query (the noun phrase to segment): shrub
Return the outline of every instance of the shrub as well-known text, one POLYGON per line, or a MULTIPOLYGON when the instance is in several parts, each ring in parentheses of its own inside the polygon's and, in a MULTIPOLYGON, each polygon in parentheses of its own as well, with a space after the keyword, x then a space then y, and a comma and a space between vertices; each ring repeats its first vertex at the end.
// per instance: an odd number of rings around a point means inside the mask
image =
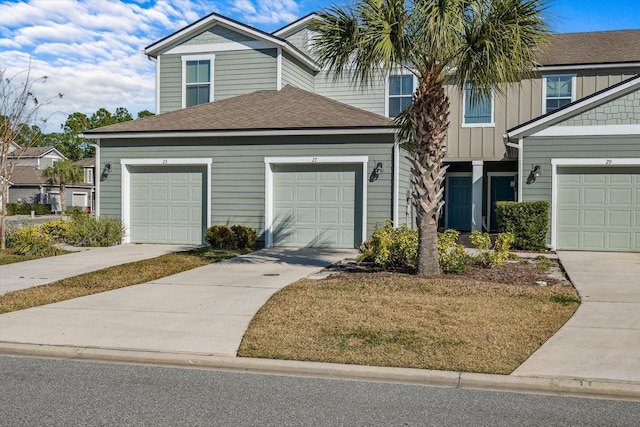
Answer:
POLYGON ((7 246, 13 249, 16 254, 34 256, 38 257, 56 255, 59 251, 53 246, 54 242, 53 238, 46 233, 41 226, 35 225, 19 228, 11 232, 7 237, 7 246))
POLYGON ((82 213, 73 216, 72 220, 69 223, 69 228, 67 236, 67 242, 76 246, 82 246, 101 247, 112 246, 119 243, 122 239, 124 232, 124 227, 122 223, 119 219, 102 216, 98 218, 94 218, 87 213, 82 213))
POLYGON ((497 224, 500 231, 513 233, 515 238, 514 247, 526 250, 542 250, 546 249, 546 237, 548 229, 549 215, 549 203, 544 201, 530 202, 508 202, 502 201, 496 203, 497 224))
POLYGON ((249 227, 241 225, 234 225, 230 228, 236 238, 236 246, 239 248, 251 248, 255 247, 257 236, 257 231, 249 227))
POLYGON ((438 238, 437 243, 440 268, 442 272, 458 274, 462 274, 467 273, 469 257, 463 244, 458 243, 459 231, 448 229, 443 232, 438 234, 438 238))
POLYGON ((43 232, 52 238, 56 242, 64 242, 67 240, 70 228, 70 222, 62 219, 60 220, 48 221, 42 224, 42 228, 43 232))
POLYGON ((478 255, 473 259, 476 263, 485 267, 489 267, 495 265, 503 265, 505 260, 509 257, 509 251, 515 239, 514 235, 511 233, 501 233, 497 236, 493 248, 491 248, 491 238, 489 233, 483 233, 477 230, 473 230, 470 235, 469 239, 478 252, 478 255))
POLYGON ((383 227, 376 226, 370 238, 360 246, 361 255, 360 260, 365 261, 372 262, 384 268, 397 268, 412 267, 416 265, 418 242, 418 231, 410 228, 405 224, 399 227, 395 228, 391 221, 387 220, 383 227))
POLYGON ((218 249, 235 249, 237 245, 237 241, 236 236, 232 230, 228 226, 224 225, 215 225, 210 227, 206 230, 205 239, 210 245, 212 247, 218 249))
POLYGON ((30 215, 32 210, 37 215, 45 215, 51 213, 51 207, 49 204, 33 203, 7 203, 7 215, 30 215))

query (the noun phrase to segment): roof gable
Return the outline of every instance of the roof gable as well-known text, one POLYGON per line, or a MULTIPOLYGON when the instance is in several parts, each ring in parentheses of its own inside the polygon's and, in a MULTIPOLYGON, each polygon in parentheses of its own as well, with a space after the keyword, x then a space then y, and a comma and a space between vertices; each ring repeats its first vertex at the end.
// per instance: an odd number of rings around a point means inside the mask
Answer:
MULTIPOLYGON (((610 101, 624 97, 628 94, 640 90, 640 75, 637 75, 624 81, 569 104, 564 107, 552 112, 538 117, 506 131, 507 140, 517 140, 518 138, 530 136, 545 129, 559 124, 563 122, 568 122, 572 118, 579 116, 584 113, 595 109, 610 102, 610 101)), ((631 126, 640 126, 637 122, 631 126)))
POLYGON ((310 25, 313 20, 317 18, 318 15, 315 13, 311 13, 279 29, 271 33, 276 37, 285 38, 294 33, 310 25))
POLYGON ((293 130, 310 130, 384 128, 395 129, 394 122, 388 118, 332 100, 328 98, 288 85, 279 91, 259 91, 223 100, 135 120, 112 125, 85 132, 85 136, 101 138, 106 134, 116 133, 157 132, 196 132, 293 130))
POLYGON ((234 31, 248 38, 243 43, 251 43, 255 41, 269 43, 274 47, 281 48, 289 53, 314 70, 320 70, 319 66, 309 57, 283 39, 255 28, 215 13, 212 13, 180 30, 179 30, 148 46, 144 50, 145 54, 150 57, 155 57, 174 47, 189 41, 215 26, 220 26, 234 31))

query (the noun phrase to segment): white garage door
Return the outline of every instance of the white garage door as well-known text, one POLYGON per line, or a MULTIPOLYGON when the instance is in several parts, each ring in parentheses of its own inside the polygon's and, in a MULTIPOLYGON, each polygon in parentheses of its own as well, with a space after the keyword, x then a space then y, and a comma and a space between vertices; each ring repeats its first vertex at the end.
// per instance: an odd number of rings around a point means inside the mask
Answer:
POLYGON ((273 180, 274 214, 273 233, 275 246, 353 248, 361 243, 362 191, 362 178, 361 166, 353 165, 273 165, 273 180))
POLYGON ((166 167, 148 166, 136 166, 131 168, 130 182, 131 190, 131 212, 130 217, 131 243, 201 244, 203 240, 204 228, 204 219, 203 192, 206 187, 204 180, 205 175, 204 168, 193 166, 170 166, 166 167))
POLYGON ((558 168, 557 224, 557 249, 572 250, 633 251, 640 251, 640 170, 636 168, 558 168))

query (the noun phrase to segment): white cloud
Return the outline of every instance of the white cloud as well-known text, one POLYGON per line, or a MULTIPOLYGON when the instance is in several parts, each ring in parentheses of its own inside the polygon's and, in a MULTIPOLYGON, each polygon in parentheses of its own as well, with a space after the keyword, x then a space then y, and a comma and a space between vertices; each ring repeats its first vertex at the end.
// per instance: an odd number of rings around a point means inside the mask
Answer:
POLYGON ((234 0, 234 10, 242 15, 243 20, 249 23, 258 24, 273 24, 288 23, 293 21, 298 17, 299 7, 295 0, 258 0, 254 1, 246 0, 234 0))

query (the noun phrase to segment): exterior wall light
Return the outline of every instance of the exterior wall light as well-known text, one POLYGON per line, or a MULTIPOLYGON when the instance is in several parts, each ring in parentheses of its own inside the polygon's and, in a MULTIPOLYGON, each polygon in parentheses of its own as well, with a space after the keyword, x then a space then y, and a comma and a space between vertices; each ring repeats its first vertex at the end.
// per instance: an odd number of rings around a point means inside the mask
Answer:
POLYGON ((541 166, 539 165, 535 165, 528 176, 526 182, 527 184, 531 184, 535 182, 537 177, 541 176, 542 175, 541 166))
POLYGON ((103 170, 101 174, 101 181, 107 180, 106 179, 111 172, 111 165, 110 163, 106 163, 103 170))
POLYGON ((383 164, 382 162, 378 162, 372 172, 370 176, 369 181, 372 182, 376 181, 383 171, 383 164))

